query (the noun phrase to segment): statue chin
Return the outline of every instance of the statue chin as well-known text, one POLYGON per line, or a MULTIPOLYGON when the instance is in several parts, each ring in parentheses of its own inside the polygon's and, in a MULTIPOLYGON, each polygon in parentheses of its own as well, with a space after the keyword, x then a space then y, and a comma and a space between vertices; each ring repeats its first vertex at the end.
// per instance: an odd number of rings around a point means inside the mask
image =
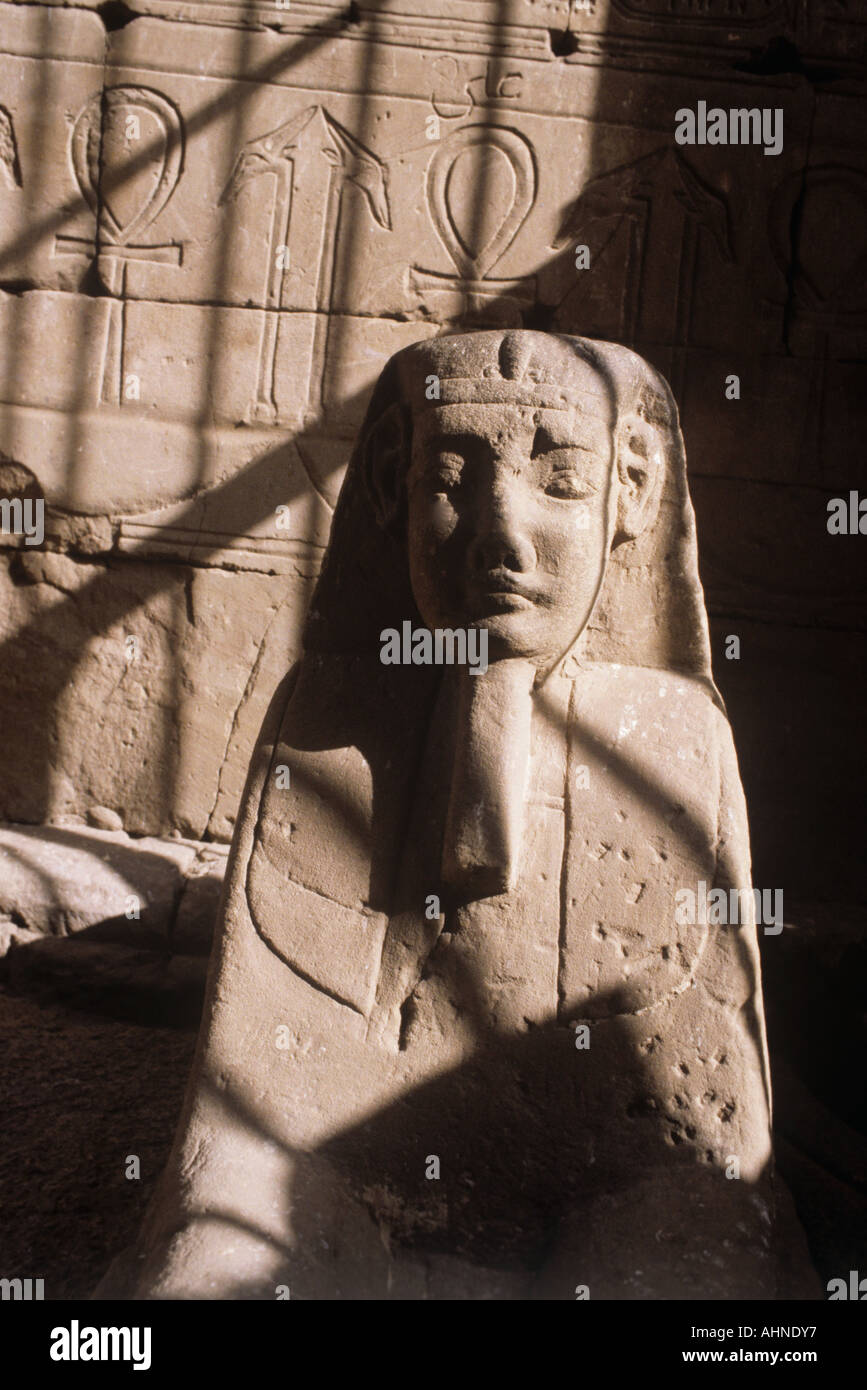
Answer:
POLYGON ((533 623, 533 614, 507 612, 503 613, 465 614, 422 614, 423 620, 430 630, 445 629, 486 632, 488 636, 488 655, 495 660, 510 656, 531 658, 544 656, 544 643, 540 642, 538 623, 533 623))
POLYGON ((587 616, 576 617, 571 625, 564 623, 562 632, 551 632, 551 621, 545 622, 543 615, 537 613, 511 613, 488 617, 468 625, 485 629, 488 633, 488 660, 492 662, 517 658, 524 659, 540 669, 554 665, 573 648, 586 627, 587 616))
POLYGON ((558 623, 552 632, 552 611, 511 596, 504 596, 504 602, 487 602, 468 611, 457 613, 419 607, 422 620, 429 629, 474 630, 487 632, 489 662, 523 658, 538 667, 547 666, 566 654, 577 641, 586 626, 589 614, 585 612, 558 623))

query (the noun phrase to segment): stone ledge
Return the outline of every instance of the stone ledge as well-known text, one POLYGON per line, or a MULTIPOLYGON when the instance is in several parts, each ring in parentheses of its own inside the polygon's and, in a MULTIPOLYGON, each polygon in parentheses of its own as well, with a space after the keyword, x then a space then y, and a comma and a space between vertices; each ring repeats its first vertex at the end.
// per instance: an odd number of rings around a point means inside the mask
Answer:
POLYGON ((112 939, 128 943, 145 940, 165 946, 171 954, 208 954, 229 846, 177 838, 132 837, 123 831, 73 824, 38 826, 4 824, 0 826, 0 918, 11 919, 17 928, 59 938, 99 926, 103 940, 110 923, 112 939))
POLYGON ((154 1027, 195 1028, 200 1016, 207 962, 228 850, 226 846, 180 839, 132 838, 124 832, 76 825, 32 826, 0 825, 0 976, 13 993, 154 1027))

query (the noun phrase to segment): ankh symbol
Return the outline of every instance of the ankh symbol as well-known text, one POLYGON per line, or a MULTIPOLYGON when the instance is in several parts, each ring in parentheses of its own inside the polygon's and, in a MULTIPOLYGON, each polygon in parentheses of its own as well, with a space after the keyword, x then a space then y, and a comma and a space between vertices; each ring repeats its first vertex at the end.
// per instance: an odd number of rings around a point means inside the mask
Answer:
POLYGON ((184 138, 180 114, 162 94, 139 86, 115 86, 94 95, 80 112, 72 132, 70 152, 74 176, 84 199, 97 218, 96 243, 87 238, 59 235, 55 241, 55 254, 85 255, 96 260, 100 277, 110 296, 109 300, 97 403, 121 404, 123 397, 127 272, 131 261, 181 266, 182 244, 145 245, 132 240, 151 226, 163 210, 179 182, 183 166, 184 138), (142 148, 130 153, 131 132, 137 132, 142 148), (141 137, 141 125, 156 126, 156 135, 141 137))

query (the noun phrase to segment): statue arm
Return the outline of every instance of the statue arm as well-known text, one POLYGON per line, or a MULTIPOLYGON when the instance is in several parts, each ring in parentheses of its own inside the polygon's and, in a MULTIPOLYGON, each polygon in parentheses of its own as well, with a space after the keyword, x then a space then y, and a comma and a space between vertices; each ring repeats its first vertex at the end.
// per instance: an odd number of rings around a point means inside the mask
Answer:
POLYGON ((761 987, 761 968, 752 880, 749 833, 746 805, 731 728, 725 716, 719 712, 717 739, 719 786, 719 800, 714 887, 727 891, 738 890, 739 924, 717 929, 723 935, 729 951, 735 956, 736 972, 744 982, 746 996, 742 1006, 751 1035, 760 1057, 769 1115, 771 1110, 770 1074, 761 987))

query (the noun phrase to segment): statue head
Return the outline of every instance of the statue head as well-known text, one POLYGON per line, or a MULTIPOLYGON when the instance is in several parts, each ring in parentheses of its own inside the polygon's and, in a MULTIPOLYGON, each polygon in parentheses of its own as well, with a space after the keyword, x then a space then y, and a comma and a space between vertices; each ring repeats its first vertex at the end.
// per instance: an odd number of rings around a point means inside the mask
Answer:
POLYGON ((590 635, 590 658, 707 670, 707 645, 676 407, 664 379, 636 354, 619 345, 527 330, 493 330, 446 336, 411 345, 391 357, 377 383, 338 504, 331 541, 305 646, 335 650, 373 646, 362 592, 381 629, 417 613, 428 628, 486 628, 490 660, 523 656, 544 672, 574 647, 589 625, 604 624, 608 630, 604 643, 590 635), (650 609, 656 619, 658 655, 651 649, 650 609), (635 582, 640 571, 647 583, 643 594, 635 582))
MULTIPOLYGON (((406 539, 411 587, 420 615, 429 628, 486 628, 491 658, 523 656, 540 666, 548 666, 572 646, 588 621, 612 547, 634 537, 654 518, 663 470, 662 447, 657 428, 636 409, 621 413, 603 354, 591 355, 579 341, 526 331, 478 333, 441 339, 410 349, 405 355, 409 402, 406 437, 396 452, 372 440, 368 475, 381 525, 398 525, 406 539)), ((377 434, 387 436, 398 423, 385 417, 377 434)))

